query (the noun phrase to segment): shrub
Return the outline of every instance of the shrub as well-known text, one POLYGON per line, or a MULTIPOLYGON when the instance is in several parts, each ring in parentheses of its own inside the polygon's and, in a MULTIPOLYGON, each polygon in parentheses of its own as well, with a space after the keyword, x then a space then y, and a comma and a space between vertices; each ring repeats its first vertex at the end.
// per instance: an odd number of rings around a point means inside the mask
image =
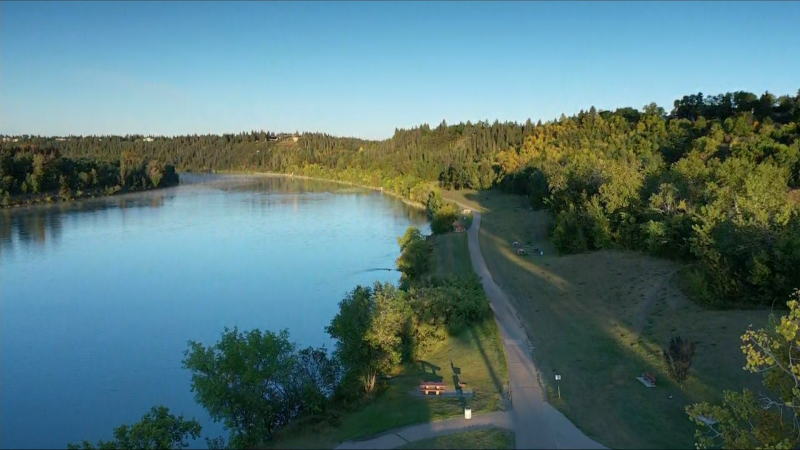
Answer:
POLYGON ((433 213, 431 224, 431 231, 435 234, 442 234, 450 232, 453 230, 453 224, 458 216, 458 209, 453 204, 448 204, 443 206, 433 213))
POLYGON ((669 341, 668 349, 663 351, 663 355, 668 366, 671 375, 680 385, 688 378, 688 373, 692 363, 696 348, 696 343, 683 340, 680 336, 675 336, 669 341))
POLYGON ((478 277, 473 275, 468 277, 449 276, 436 280, 411 292, 411 305, 420 322, 441 327, 452 335, 458 334, 463 328, 484 318, 490 313, 490 306, 478 277))
POLYGON ((430 272, 432 264, 431 249, 429 243, 415 227, 409 227, 404 236, 398 238, 398 243, 401 249, 401 254, 396 263, 398 269, 402 274, 400 282, 400 287, 405 290, 409 288, 411 284, 420 281, 424 275, 430 272))

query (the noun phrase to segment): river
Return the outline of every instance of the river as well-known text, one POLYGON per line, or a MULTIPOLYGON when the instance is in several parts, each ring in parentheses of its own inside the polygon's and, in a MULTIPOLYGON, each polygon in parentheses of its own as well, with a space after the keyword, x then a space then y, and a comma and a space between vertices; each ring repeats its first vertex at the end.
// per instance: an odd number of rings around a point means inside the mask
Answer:
MULTIPOLYGON (((225 326, 277 330, 287 328, 298 346, 333 346, 324 329, 336 312, 341 298, 358 284, 399 280, 394 265, 399 253, 396 239, 411 224, 428 233, 425 214, 381 193, 338 184, 273 176, 181 175, 182 186, 157 191, 0 211, 0 448, 65 448, 67 443, 111 438, 114 427, 138 421, 153 405, 164 404, 174 413, 197 418, 203 426, 203 437, 223 435, 222 424, 214 424, 190 393, 190 374, 180 366, 189 339, 213 345, 225 326)), ((205 447, 202 440, 191 446, 205 447)))

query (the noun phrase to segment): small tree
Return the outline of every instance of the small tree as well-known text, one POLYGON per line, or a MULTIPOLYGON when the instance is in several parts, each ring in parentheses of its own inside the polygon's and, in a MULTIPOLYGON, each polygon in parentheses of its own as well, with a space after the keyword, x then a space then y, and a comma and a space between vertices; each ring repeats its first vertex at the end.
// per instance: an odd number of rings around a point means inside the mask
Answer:
POLYGON ((670 373, 677 382, 681 384, 685 381, 692 363, 696 348, 696 343, 683 340, 680 336, 675 336, 670 340, 668 349, 663 351, 663 355, 668 366, 670 373))
POLYGON ((234 327, 233 331, 225 328, 221 339, 215 345, 206 347, 196 342, 190 342, 182 366, 192 372, 191 389, 198 403, 205 407, 213 420, 223 422, 230 431, 229 444, 235 448, 252 448, 271 439, 275 430, 287 424, 299 411, 299 398, 292 389, 292 380, 296 358, 293 345, 289 340, 288 331, 284 330, 277 334, 270 331, 253 330, 241 333, 234 327))
POLYGON ((158 187, 163 177, 164 173, 164 165, 155 160, 150 160, 147 164, 147 175, 154 188, 158 187))
POLYGON ((68 181, 67 177, 61 174, 59 185, 60 183, 59 196, 63 199, 68 201, 71 197, 71 192, 68 181))
POLYGON ((435 234, 442 234, 447 233, 453 230, 453 224, 458 216, 458 211, 454 205, 450 204, 446 204, 438 209, 433 215, 431 222, 431 231, 435 234))
POLYGON ((318 415, 325 411, 330 398, 335 394, 342 378, 341 366, 336 358, 330 358, 325 347, 318 348, 308 347, 298 352, 295 361, 291 386, 294 393, 298 398, 300 407, 299 415, 318 415))
POLYGON ((199 437, 202 428, 196 420, 185 420, 183 415, 177 417, 170 413, 168 408, 164 406, 154 406, 150 411, 142 417, 141 421, 131 426, 122 425, 114 430, 114 440, 108 441, 100 440, 96 446, 85 440, 80 444, 68 444, 67 449, 136 449, 180 449, 188 447, 187 439, 195 439, 199 437))
POLYGON ((401 254, 396 262, 398 270, 402 273, 400 284, 402 289, 407 289, 412 283, 420 280, 422 276, 429 272, 431 269, 432 262, 430 245, 416 228, 410 227, 406 232, 404 236, 397 238, 401 249, 401 254))
POLYGON ((400 247, 401 252, 405 249, 407 245, 413 242, 418 241, 425 240, 420 230, 412 226, 413 227, 408 227, 404 235, 397 238, 398 244, 400 247))
POLYGON ((340 302, 340 310, 326 329, 329 335, 336 340, 336 355, 342 363, 347 371, 359 377, 363 384, 364 392, 368 395, 372 395, 375 389, 378 375, 400 362, 401 354, 402 334, 405 326, 411 315, 411 311, 405 293, 388 283, 382 284, 376 282, 373 288, 358 286, 340 302))

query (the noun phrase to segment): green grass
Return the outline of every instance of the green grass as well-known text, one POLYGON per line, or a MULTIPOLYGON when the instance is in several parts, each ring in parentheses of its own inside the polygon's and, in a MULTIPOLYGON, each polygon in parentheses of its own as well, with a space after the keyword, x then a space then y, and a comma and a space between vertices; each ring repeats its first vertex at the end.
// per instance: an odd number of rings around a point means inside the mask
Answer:
POLYGON ((448 233, 441 235, 435 235, 431 237, 434 249, 433 256, 433 262, 434 272, 439 275, 451 274, 460 275, 467 275, 473 273, 467 242, 467 233, 448 233))
POLYGON ((515 449, 515 437, 513 432, 506 430, 492 428, 492 429, 477 430, 454 434, 413 442, 398 448, 401 449, 515 449))
MULTIPOLYGON (((388 381, 387 389, 371 402, 358 411, 343 414, 337 427, 321 425, 290 429, 285 432, 283 437, 274 443, 275 448, 332 448, 343 441, 367 437, 392 429, 408 425, 463 416, 462 400, 431 396, 423 398, 412 395, 421 379, 441 379, 455 386, 453 367, 460 369, 459 380, 467 383, 467 388, 473 389, 473 398, 467 400, 474 413, 497 411, 504 408, 502 394, 508 380, 507 367, 501 339, 493 316, 440 343, 418 357, 419 363, 401 368, 396 377, 388 381)), ((434 252, 438 273, 472 273, 465 233, 453 233, 436 237, 434 252)))
POLYGON ((741 370, 745 363, 739 338, 751 323, 755 327, 765 326, 768 311, 720 311, 706 309, 690 301, 680 289, 679 264, 629 251, 606 250, 558 257, 547 235, 548 215, 543 211, 531 211, 525 203, 525 198, 493 192, 446 192, 445 197, 462 201, 483 214, 480 235, 482 252, 494 279, 514 301, 536 349, 535 357, 553 404, 561 410, 588 435, 610 448, 694 448, 693 436, 695 428, 684 412, 685 405, 704 400, 720 402, 723 389, 740 390, 745 387, 758 390, 762 378, 741 370), (674 334, 698 342, 697 351, 690 377, 682 388, 670 379, 660 351, 674 334), (657 376, 659 388, 647 389, 634 378, 644 369, 657 376), (526 248, 543 248, 545 255, 516 255, 510 243, 517 240, 526 248), (561 374, 562 401, 551 396, 555 389, 554 373, 561 374))

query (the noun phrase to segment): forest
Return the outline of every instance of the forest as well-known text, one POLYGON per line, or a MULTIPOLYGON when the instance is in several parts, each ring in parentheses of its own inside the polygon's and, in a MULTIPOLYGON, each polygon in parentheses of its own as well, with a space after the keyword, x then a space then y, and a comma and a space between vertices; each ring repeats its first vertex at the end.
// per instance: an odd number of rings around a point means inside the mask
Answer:
MULTIPOLYGON (((442 207, 435 186, 447 189, 485 189, 496 187, 508 193, 527 196, 532 208, 546 208, 554 218, 551 236, 561 253, 574 253, 606 248, 620 248, 641 251, 686 262, 685 281, 696 298, 715 307, 770 305, 787 297, 800 283, 800 111, 800 91, 794 95, 755 94, 741 91, 710 96, 699 93, 676 99, 670 112, 652 103, 641 108, 626 107, 610 111, 591 109, 544 123, 481 122, 396 129, 392 137, 380 142, 303 132, 298 140, 275 140, 275 132, 255 131, 235 134, 164 137, 127 136, 49 137, 23 136, 16 142, 3 141, 3 155, 22 151, 37 154, 60 154, 74 162, 87 158, 116 165, 132 154, 183 171, 279 172, 345 181, 385 189, 436 211, 442 207)), ((19 193, 24 176, 3 185, 4 192, 19 193)), ((3 157, 2 174, 8 174, 10 156, 3 157)), ((80 172, 66 182, 81 182, 80 172)), ((30 190, 34 179, 25 182, 30 190)))
POLYGON ((109 195, 119 192, 137 191, 170 186, 178 184, 179 178, 174 166, 152 159, 144 159, 131 152, 125 152, 115 161, 99 160, 95 158, 73 158, 60 156, 60 149, 46 146, 42 147, 24 142, 20 145, 3 145, 0 149, 0 206, 5 207, 52 200, 52 194, 56 194, 62 200, 98 195, 109 195))

